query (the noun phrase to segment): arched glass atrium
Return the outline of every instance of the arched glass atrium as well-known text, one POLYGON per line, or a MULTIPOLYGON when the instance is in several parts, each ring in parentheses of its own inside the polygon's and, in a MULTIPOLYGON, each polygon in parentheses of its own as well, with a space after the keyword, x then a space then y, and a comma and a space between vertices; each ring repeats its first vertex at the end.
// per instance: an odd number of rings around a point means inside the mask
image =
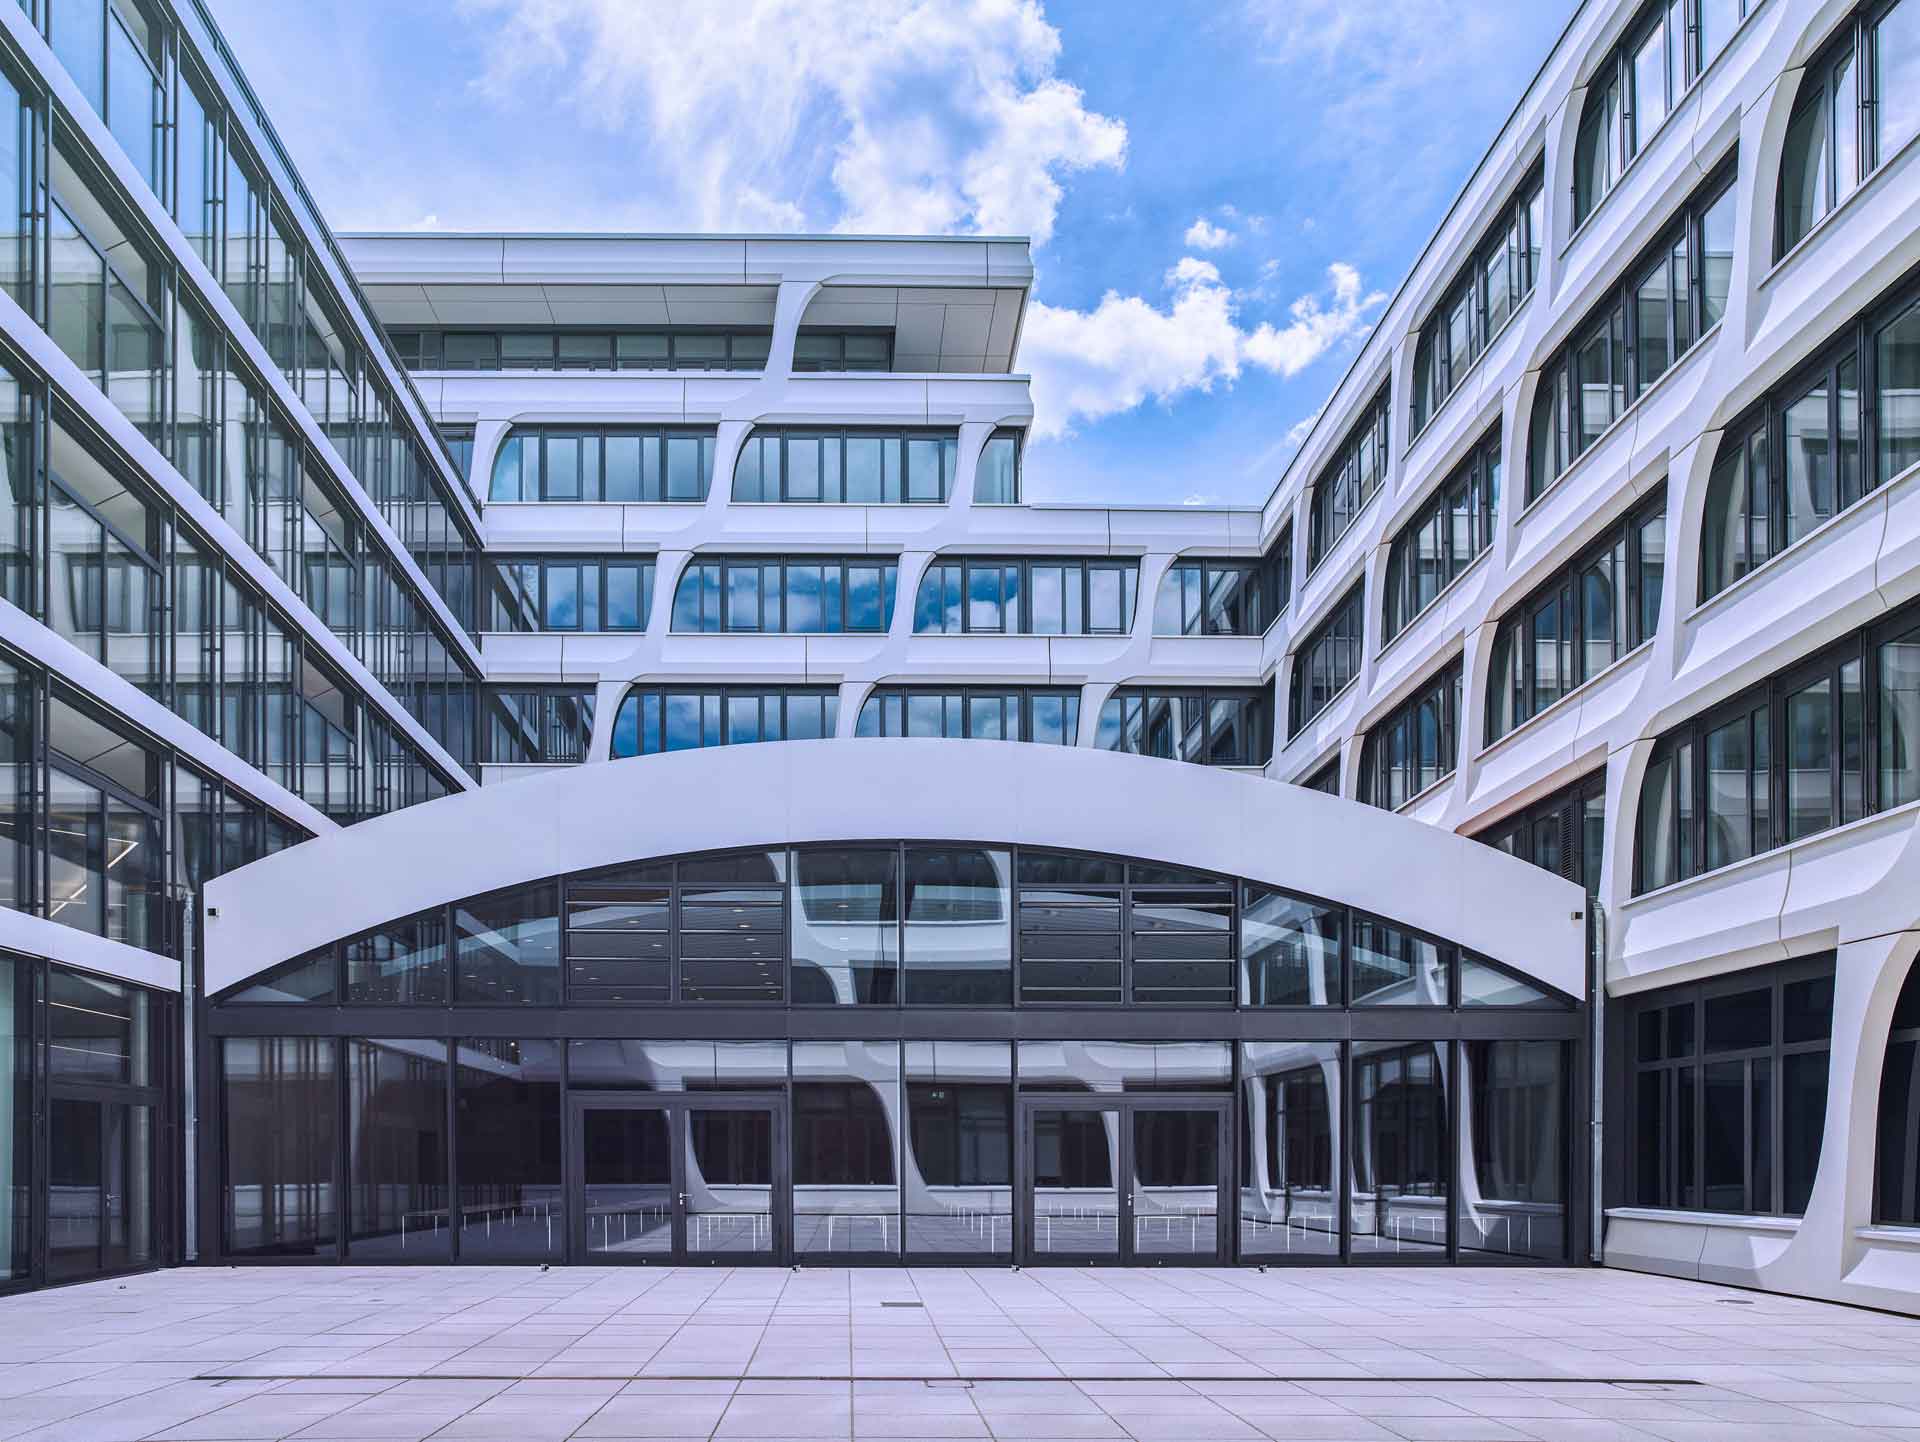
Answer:
MULTIPOLYGON (((964 1261, 1189 1263, 1567 1261, 1584 1245, 1584 1187, 1571 1125, 1583 1093, 1584 1008, 1546 976, 1577 984, 1577 929, 1541 969, 1429 931, 1322 895, 1328 873, 1302 864, 1299 890, 1272 882, 1275 845, 1256 845, 1264 880, 1214 870, 1251 832, 1192 866, 1059 844, 930 835, 789 840, 606 862, 627 803, 609 797, 604 827, 569 792, 530 805, 604 834, 591 865, 429 905, 370 928, 302 906, 283 930, 297 956, 249 971, 255 937, 272 934, 263 892, 304 884, 306 856, 234 894, 241 913, 215 946, 200 1081, 219 1120, 202 1138, 202 1245, 222 1258, 498 1262, 964 1261)), ((937 792, 1003 789, 1046 805, 1049 784, 1018 785, 1036 748, 872 741, 755 749, 740 808, 772 816, 811 799, 781 768, 830 784, 853 762, 887 795, 935 761, 933 795, 892 812, 965 813, 937 792)), ((1378 858, 1386 836, 1412 847, 1470 845, 1376 811, 1276 787, 1274 832, 1352 822, 1352 852, 1378 858)), ((1179 790, 1201 809, 1230 778, 1113 755, 1070 752, 1073 787, 1179 790)), ((600 791, 638 783, 662 818, 711 785, 715 758, 696 752, 616 764, 600 791)), ((1512 916, 1532 926, 1536 884, 1561 903, 1560 883, 1526 870, 1512 916)), ((350 886, 357 841, 343 832, 338 856, 310 858, 350 886)), ((479 810, 504 804, 497 790, 463 799, 479 810)), ((1517 866, 1474 846, 1475 865, 1517 866)), ((752 835, 753 817, 713 823, 752 835)), ((1443 900, 1410 901, 1429 920, 1443 900)))

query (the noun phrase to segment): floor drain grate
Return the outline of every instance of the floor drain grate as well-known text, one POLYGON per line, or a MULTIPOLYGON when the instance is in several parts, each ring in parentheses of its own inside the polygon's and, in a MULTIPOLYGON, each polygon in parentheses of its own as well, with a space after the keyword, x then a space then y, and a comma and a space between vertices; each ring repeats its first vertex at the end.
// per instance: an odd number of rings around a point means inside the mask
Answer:
POLYGON ((924 1303, 920 1301, 884 1300, 879 1304, 883 1307, 900 1308, 924 1308, 924 1303))

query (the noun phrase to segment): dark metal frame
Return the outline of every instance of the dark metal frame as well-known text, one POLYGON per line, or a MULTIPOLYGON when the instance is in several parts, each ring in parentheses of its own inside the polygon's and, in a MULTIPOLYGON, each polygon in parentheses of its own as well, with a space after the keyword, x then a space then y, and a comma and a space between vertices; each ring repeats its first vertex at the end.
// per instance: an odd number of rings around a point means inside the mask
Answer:
POLYGON ((1133 1192, 1137 1174, 1134 1116, 1142 1112, 1191 1112, 1212 1115, 1216 1125, 1216 1244, 1211 1254, 1190 1254, 1177 1259, 1192 1266, 1229 1264, 1237 1248, 1231 1224, 1237 1213, 1232 1203, 1235 1151, 1232 1119, 1235 1108, 1235 1094, 1067 1092, 1036 1090, 1017 1093, 1018 1139, 1015 1168, 1015 1229, 1019 1237, 1017 1258, 1026 1265, 1069 1263, 1118 1265, 1165 1264, 1171 1256, 1139 1251, 1138 1222, 1133 1210, 1133 1192), (1117 1217, 1116 1245, 1113 1253, 1040 1250, 1039 1216, 1034 1193, 1035 1122, 1038 1112, 1112 1112, 1118 1117, 1113 1180, 1117 1217))
POLYGON ((790 1098, 785 1091, 701 1091, 678 1093, 568 1088, 565 1105, 565 1195, 567 1202, 566 1260, 570 1263, 691 1265, 703 1261, 710 1265, 783 1265, 793 1260, 790 1098), (665 1254, 648 1254, 624 1262, 619 1255, 591 1249, 586 1232, 584 1154, 585 1113, 595 1111, 655 1111, 664 1115, 668 1130, 672 1203, 670 1243, 665 1254), (694 1250, 688 1240, 688 1113, 716 1110, 765 1112, 769 1116, 771 1245, 766 1252, 712 1253, 694 1250))

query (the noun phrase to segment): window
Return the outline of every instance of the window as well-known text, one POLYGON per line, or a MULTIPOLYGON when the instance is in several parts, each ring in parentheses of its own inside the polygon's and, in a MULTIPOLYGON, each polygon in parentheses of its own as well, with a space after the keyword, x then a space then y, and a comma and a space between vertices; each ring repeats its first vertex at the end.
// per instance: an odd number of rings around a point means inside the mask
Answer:
POLYGON ((944 503, 950 494, 957 462, 958 436, 949 432, 757 430, 744 441, 733 475, 732 499, 737 502, 822 502, 860 504, 944 503))
POLYGON ((329 1037, 227 1037, 220 1042, 224 1133, 223 1225, 226 1253, 236 1256, 336 1256, 340 1245, 336 1142, 339 1113, 337 1040, 329 1037))
POLYGON ((1679 221, 1641 253, 1609 293, 1542 368, 1533 397, 1529 421, 1527 495, 1533 501, 1582 454, 1724 314, 1731 277, 1734 215, 1734 160, 1728 160, 1688 202, 1679 221))
POLYGON ((1633 1145, 1629 1154, 1632 1199, 1636 1205, 1766 1215, 1803 1213, 1818 1166, 1824 1128, 1832 1022, 1834 956, 1820 957, 1743 971, 1705 983, 1660 989, 1631 998, 1625 1008, 1624 1036, 1630 1052, 1633 1145))
POLYGON ((1574 223, 1577 228, 1615 186, 1626 167, 1648 143, 1758 0, 1652 0, 1628 31, 1624 42, 1603 60, 1589 80, 1576 141, 1574 188, 1574 223))
POLYGON ((1390 388, 1384 386, 1334 455, 1317 476, 1310 496, 1308 569, 1311 573, 1384 482, 1388 466, 1390 388))
POLYGON ((1020 995, 1022 1002, 1120 1003, 1130 996, 1136 1003, 1231 1005, 1234 987, 1234 892, 1231 884, 1206 874, 1074 854, 1025 849, 1018 856, 1020 956, 1020 995))
POLYGON ((1099 749, 1213 765, 1257 767, 1265 765, 1272 751, 1271 689, 1263 688, 1169 690, 1130 687, 1117 690, 1101 705, 1094 745, 1099 749))
POLYGON ((1501 618, 1493 641, 1488 682, 1488 740, 1497 740, 1593 678, 1647 640, 1657 628, 1663 586, 1666 544, 1665 494, 1627 516, 1606 535, 1501 618))
POLYGON ((1002 429, 994 432, 983 448, 976 477, 974 499, 975 504, 1018 504, 1021 499, 1021 456, 1024 431, 1002 429))
POLYGON ((489 501, 578 501, 644 503, 694 503, 704 501, 709 491, 714 455, 715 432, 650 428, 629 430, 515 430, 502 441, 491 471, 489 501))
POLYGON ((1363 745, 1358 799, 1388 809, 1396 809, 1455 772, 1462 697, 1462 662, 1457 659, 1368 731, 1363 745))
POLYGON ((1340 756, 1336 755, 1298 784, 1305 788, 1338 797, 1340 793, 1340 777, 1341 763, 1340 756))
POLYGON ((1915 102, 1913 84, 1920 61, 1920 5, 1911 0, 1877 1, 1863 6, 1842 25, 1834 41, 1804 69, 1784 143, 1778 190, 1776 257, 1784 255, 1920 130, 1920 105, 1915 102))
POLYGON ((1154 635, 1257 636, 1263 634, 1284 604, 1284 595, 1276 590, 1277 577, 1270 560, 1230 560, 1200 558, 1177 560, 1163 576, 1154 608, 1154 635))
POLYGON ((1537 274, 1544 227, 1543 177, 1537 168, 1506 206, 1417 335, 1415 352, 1410 432, 1417 435, 1456 388, 1482 352, 1531 293, 1537 274))
POLYGON ((488 686, 483 693, 485 761, 497 765, 513 764, 568 765, 586 761, 592 737, 595 696, 593 688, 516 688, 488 686))
POLYGON ((1289 736, 1295 735, 1325 709, 1359 674, 1364 646, 1364 581, 1355 585, 1326 618, 1295 651, 1292 666, 1292 683, 1289 701, 1289 736))
POLYGON ((164 30, 139 0, 56 0, 43 8, 50 46, 156 196, 161 190, 162 75, 165 49, 164 30))
POLYGON ((1590 896, 1598 894, 1605 841, 1605 774, 1602 770, 1575 782, 1477 834, 1472 838, 1582 885, 1590 896))
POLYGON ((863 558, 779 557, 746 556, 690 560, 677 584, 671 621, 672 632, 749 632, 799 634, 884 632, 891 628, 898 574, 897 562, 863 558))
POLYGON ((1012 1001, 1012 855, 1005 849, 908 846, 905 852, 906 879, 903 937, 904 1004, 911 1005, 1009 1006, 1012 1001))
POLYGON ((1000 688, 977 687, 948 689, 883 687, 875 689, 862 704, 854 734, 865 737, 934 737, 1038 742, 1061 745, 1077 745, 1080 693, 1077 689, 1000 688))
POLYGON ((808 328, 800 331, 796 338, 793 369, 797 372, 845 371, 854 372, 889 371, 893 369, 893 331, 864 331, 836 332, 808 328))
POLYGON ((1885 1057, 1878 1112, 1874 1220, 1881 1224, 1920 1226, 1920 964, 1912 964, 1895 1005, 1885 1057))
POLYGON ((1913 398, 1920 392, 1920 304, 1908 287, 1850 324, 1841 339, 1725 428, 1710 476, 1704 523, 1698 595, 1705 602, 1920 460, 1920 413, 1913 398))
POLYGON ((656 562, 652 558, 575 556, 525 558, 496 556, 488 561, 489 576, 487 630, 505 632, 570 631, 607 632, 644 630, 651 607, 656 562))
POLYGON ((832 737, 837 730, 838 692, 835 688, 635 686, 622 699, 614 721, 611 755, 618 758, 713 746, 832 737))
POLYGON ((1390 640, 1421 614, 1491 545, 1499 508, 1501 476, 1500 432, 1495 428, 1392 539, 1389 550, 1382 632, 1390 640))
POLYGON ((1911 604, 1893 616, 1778 674, 1666 733, 1655 744, 1640 796, 1636 890, 1656 889, 1920 798, 1920 762, 1915 756, 1916 655, 1920 655, 1920 616, 1911 604))
POLYGON ((155 444, 163 444, 166 313, 170 272, 159 251, 128 217, 92 168, 80 160, 63 135, 51 149, 51 193, 49 216, 50 293, 47 329, 60 348, 155 444))
POLYGON ((397 328, 389 332, 402 364, 409 370, 683 370, 763 371, 770 349, 771 330, 551 329, 488 330, 397 328))
POLYGON ((1132 630, 1138 584, 1137 562, 1075 559, 934 558, 923 574, 915 600, 914 633, 978 633, 1056 635, 1125 634, 1132 630))
POLYGON ((561 1045, 555 1040, 461 1039, 454 1043, 454 1138, 459 1170, 459 1217, 484 1217, 484 1225, 463 1227, 459 1241, 460 1260, 471 1262, 562 1261, 567 1234, 562 1163, 561 1045))
POLYGON ((560 934, 555 886, 548 883, 463 901, 453 907, 455 997, 462 1004, 503 1005, 558 1004, 562 990, 559 966, 560 934))

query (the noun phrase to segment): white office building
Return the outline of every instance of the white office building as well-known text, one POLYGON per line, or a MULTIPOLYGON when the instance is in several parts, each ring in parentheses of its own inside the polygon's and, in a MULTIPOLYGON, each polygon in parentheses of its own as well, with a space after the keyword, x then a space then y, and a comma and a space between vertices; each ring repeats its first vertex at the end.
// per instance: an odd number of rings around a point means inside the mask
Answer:
POLYGON ((40 2, 52 15, 5 11, 0 70, 17 95, 22 232, 0 313, 13 528, 1 616, 14 764, 0 1021, 17 1057, 0 1117, 12 1286, 188 1261, 1611 1264, 1920 1311, 1920 461, 1919 0, 1855 7, 1780 0, 1582 5, 1260 509, 1033 504, 1025 497, 1032 404, 1019 347, 1035 267, 1019 238, 330 234, 197 0, 40 2))

